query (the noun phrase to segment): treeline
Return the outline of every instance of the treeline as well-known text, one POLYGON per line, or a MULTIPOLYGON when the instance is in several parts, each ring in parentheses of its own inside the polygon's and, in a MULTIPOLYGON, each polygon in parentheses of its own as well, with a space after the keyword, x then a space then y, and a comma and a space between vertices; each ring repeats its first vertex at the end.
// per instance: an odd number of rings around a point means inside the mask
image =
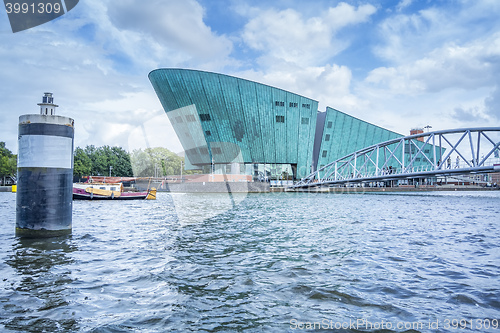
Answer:
POLYGON ((76 148, 74 154, 74 168, 73 172, 74 176, 80 177, 92 175, 93 176, 106 176, 129 177, 133 177, 133 172, 129 154, 122 147, 112 147, 108 146, 96 147, 93 145, 89 145, 83 149, 79 147, 76 148))
POLYGON ((182 174, 190 174, 194 172, 184 170, 184 158, 179 156, 165 148, 151 148, 135 150, 130 154, 120 147, 108 147, 110 146, 96 147, 92 145, 83 148, 77 147, 74 154, 74 176, 78 177, 89 176, 103 176, 124 177, 160 177, 170 175, 179 175, 181 172, 181 164, 183 168, 182 174))
MULTIPOLYGON (((73 173, 75 177, 92 176, 139 177, 151 177, 155 176, 159 177, 171 175, 190 174, 196 172, 191 170, 185 170, 184 158, 172 152, 165 148, 151 148, 135 150, 130 154, 120 147, 112 147, 108 146, 96 147, 93 145, 89 145, 84 148, 77 147, 74 152, 74 169, 73 173)), ((5 177, 11 177, 15 178, 17 173, 17 156, 7 149, 4 142, 0 142, 0 178, 5 182, 5 177)))
POLYGON ((10 150, 6 148, 5 142, 0 142, 0 176, 2 180, 2 184, 5 183, 5 177, 15 177, 17 173, 17 155, 13 154, 10 150))

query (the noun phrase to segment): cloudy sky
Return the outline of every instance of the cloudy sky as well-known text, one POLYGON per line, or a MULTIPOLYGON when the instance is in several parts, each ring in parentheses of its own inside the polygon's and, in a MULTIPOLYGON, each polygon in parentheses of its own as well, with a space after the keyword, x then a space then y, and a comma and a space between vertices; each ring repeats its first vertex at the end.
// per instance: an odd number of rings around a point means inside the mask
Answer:
POLYGON ((411 128, 429 125, 436 129, 500 125, 500 1, 495 0, 244 0, 81 0, 74 9, 56 20, 22 32, 12 33, 5 9, 0 11, 0 141, 5 141, 11 150, 17 151, 17 119, 21 114, 36 113, 44 91, 53 91, 59 114, 74 118, 76 124, 75 145, 83 147, 90 144, 120 146, 128 150, 150 146, 163 146, 179 153, 182 149, 146 76, 155 68, 177 67, 213 71, 261 82, 318 100, 321 112, 328 106, 402 134, 408 134, 411 128))

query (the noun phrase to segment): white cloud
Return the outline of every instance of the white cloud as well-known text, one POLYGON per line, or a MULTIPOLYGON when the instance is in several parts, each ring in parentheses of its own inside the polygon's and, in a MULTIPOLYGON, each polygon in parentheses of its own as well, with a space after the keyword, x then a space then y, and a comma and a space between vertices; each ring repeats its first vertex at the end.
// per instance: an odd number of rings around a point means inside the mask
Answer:
POLYGON ((364 81, 355 84, 355 95, 368 102, 371 109, 392 127, 401 128, 431 124, 435 129, 489 125, 499 119, 500 114, 494 107, 500 81, 496 73, 500 72, 500 25, 497 19, 500 8, 498 2, 463 0, 459 6, 445 7, 433 7, 407 15, 398 14, 390 16, 379 25, 379 35, 382 42, 374 47, 374 51, 387 65, 372 69, 366 76, 364 81))
POLYGON ((356 109, 361 101, 350 92, 350 88, 352 77, 351 71, 346 66, 331 65, 312 67, 301 67, 290 64, 275 70, 269 69, 265 71, 249 71, 234 73, 233 75, 263 83, 289 91, 319 101, 319 110, 323 111, 329 106, 343 110, 348 110, 356 109))
POLYGON ((284 10, 251 8, 239 9, 240 13, 246 13, 250 18, 243 30, 241 38, 245 44, 253 50, 259 52, 259 56, 256 62, 260 67, 232 74, 271 85, 314 99, 318 101, 320 110, 325 110, 326 105, 344 110, 354 110, 359 108, 362 102, 350 92, 352 73, 348 67, 331 63, 333 58, 349 46, 349 41, 338 37, 344 28, 365 22, 377 11, 373 5, 363 5, 356 7, 345 3, 341 3, 336 6, 321 11, 319 15, 308 17, 301 11, 290 8, 284 10))
MULTIPOLYGON (((16 147, 18 115, 38 112, 37 104, 45 91, 53 92, 56 102, 61 106, 57 112, 75 119, 76 129, 75 144, 82 146, 89 144, 100 145, 120 145, 126 149, 130 133, 141 123, 166 116, 147 77, 148 72, 159 67, 185 67, 218 68, 222 65, 234 61, 228 57, 233 45, 228 38, 216 34, 203 22, 204 14, 203 8, 196 1, 160 1, 144 3, 137 1, 111 1, 90 0, 79 3, 76 8, 58 20, 15 34, 8 32, 0 34, 0 41, 5 47, 0 48, 0 62, 2 66, 0 81, 6 83, 0 85, 1 105, 4 112, 0 113, 2 138, 13 151, 16 147)), ((172 131, 165 130, 162 134, 174 135, 171 139, 162 141, 166 147, 179 152, 178 141, 172 131)))
POLYGON ((500 33, 495 34, 460 46, 453 43, 447 44, 424 55, 419 59, 407 62, 394 67, 382 67, 372 70, 366 78, 366 82, 387 90, 392 93, 410 95, 428 92, 434 93, 449 89, 462 89, 467 90, 496 85, 499 81, 497 74, 500 70, 500 33))
MULTIPOLYGON (((110 2, 108 12, 111 23, 125 36, 119 41, 133 54, 137 48, 136 41, 143 39, 151 39, 148 43, 155 43, 159 50, 176 54, 184 58, 176 61, 185 61, 185 58, 194 58, 198 61, 207 60, 211 61, 215 58, 227 58, 232 51, 232 42, 226 37, 215 34, 204 22, 204 10, 199 3, 193 0, 178 1, 174 0, 166 1, 158 1, 122 0, 117 2, 110 2)), ((160 59, 162 55, 156 54, 160 59)))
POLYGON ((500 82, 499 82, 491 93, 485 100, 485 112, 495 118, 496 118, 497 124, 500 120, 500 82))
POLYGON ((397 11, 401 11, 410 6, 413 2, 413 0, 401 0, 396 7, 397 11))
POLYGON ((262 52, 265 56, 307 66, 321 65, 346 48, 348 43, 336 38, 336 33, 344 27, 367 21, 377 9, 371 5, 362 5, 357 8, 345 3, 341 3, 336 7, 330 8, 320 16, 305 18, 300 12, 293 9, 287 9, 279 11, 272 9, 261 11, 251 11, 255 16, 246 24, 242 36, 244 42, 251 48, 262 52))
MULTIPOLYGON (((319 8, 324 4, 319 2, 309 5, 279 2, 283 9, 268 9, 279 4, 267 3, 264 9, 238 1, 240 14, 239 30, 229 27, 226 34, 217 33, 207 23, 205 9, 196 1, 153 0, 147 3, 136 0, 86 0, 58 20, 20 33, 0 32, 0 65, 1 96, 0 131, 9 148, 16 149, 18 115, 38 112, 37 104, 44 91, 53 91, 60 108, 59 113, 75 118, 77 126, 76 145, 119 145, 123 147, 140 141, 129 137, 142 124, 156 124, 166 117, 147 77, 150 70, 160 67, 177 67, 201 69, 228 73, 275 86, 318 100, 322 111, 328 105, 377 124, 404 133, 411 127, 428 124, 431 120, 445 127, 461 126, 474 117, 477 123, 499 120, 500 80, 495 74, 500 72, 500 21, 496 19, 500 13, 500 2, 492 0, 459 0, 455 6, 431 2, 424 11, 412 12, 414 1, 402 0, 390 10, 381 6, 379 15, 374 15, 377 9, 370 5, 355 6, 343 3, 331 8, 319 8), (377 68, 371 67, 374 54, 365 54, 367 49, 373 51, 380 61, 377 68), (357 58, 351 68, 346 57, 357 58), (359 38, 366 28, 370 38, 359 38)), ((163 141, 177 141, 173 132, 165 131, 160 137, 156 130, 150 130, 163 141)))

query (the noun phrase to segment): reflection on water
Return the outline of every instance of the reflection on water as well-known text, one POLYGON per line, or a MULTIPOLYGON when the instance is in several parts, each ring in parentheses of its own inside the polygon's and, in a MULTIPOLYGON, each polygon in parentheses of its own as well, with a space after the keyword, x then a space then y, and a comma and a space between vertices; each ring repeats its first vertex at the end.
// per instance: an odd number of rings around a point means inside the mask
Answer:
POLYGON ((60 311, 70 303, 67 297, 68 287, 73 281, 70 270, 66 267, 74 262, 70 254, 78 248, 71 242, 71 236, 47 239, 25 239, 17 238, 13 244, 11 254, 4 261, 16 271, 16 281, 11 282, 8 300, 2 299, 2 306, 12 315, 4 324, 7 329, 29 332, 42 332, 73 331, 78 330, 78 324, 69 311, 60 311), (27 308, 26 304, 31 304, 27 308))
POLYGON ((173 201, 177 218, 180 225, 184 225, 203 222, 208 219, 221 215, 230 210, 237 209, 238 205, 247 197, 248 193, 175 193, 171 193, 170 195, 173 201))
MULTIPOLYGON (((413 332, 457 332, 443 326, 446 320, 491 320, 500 318, 500 293, 499 220, 500 192, 441 193, 348 195, 315 193, 221 194, 159 194, 157 201, 74 201, 73 233, 70 237, 44 240, 28 240, 15 238, 15 196, 0 192, 0 331, 19 332, 301 332, 299 323, 321 322, 334 332, 371 332, 376 330, 364 328, 337 330, 331 327, 360 319, 373 323, 389 322, 395 326, 382 332, 404 332, 396 327, 397 323, 415 324, 413 332), (429 327, 429 323, 439 323, 439 328, 429 327)), ((469 327, 460 332, 480 332, 469 327)))

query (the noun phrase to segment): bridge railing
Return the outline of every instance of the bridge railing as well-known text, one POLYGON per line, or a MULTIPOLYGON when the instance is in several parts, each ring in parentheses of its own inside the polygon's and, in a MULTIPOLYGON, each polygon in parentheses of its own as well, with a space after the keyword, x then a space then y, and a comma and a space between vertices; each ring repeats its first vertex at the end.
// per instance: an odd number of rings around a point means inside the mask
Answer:
POLYGON ((294 187, 318 186, 323 184, 344 183, 348 181, 355 182, 407 177, 408 178, 426 175, 453 174, 481 172, 490 172, 498 162, 500 139, 500 127, 484 127, 478 128, 457 129, 437 131, 407 136, 387 141, 364 148, 336 160, 320 168, 294 185, 294 187))

